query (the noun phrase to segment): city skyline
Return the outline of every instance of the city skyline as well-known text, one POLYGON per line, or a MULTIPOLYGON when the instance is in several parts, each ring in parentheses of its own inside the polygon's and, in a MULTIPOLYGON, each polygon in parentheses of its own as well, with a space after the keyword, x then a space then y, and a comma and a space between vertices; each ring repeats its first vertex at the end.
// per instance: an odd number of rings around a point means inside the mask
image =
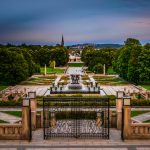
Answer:
POLYGON ((126 0, 113 0, 113 2, 110 0, 69 0, 44 0, 46 1, 39 0, 33 1, 35 0, 28 0, 24 1, 14 0, 12 4, 11 0, 6 0, 1 2, 0 17, 0 43, 4 44, 8 43, 17 44, 25 43, 30 44, 42 44, 40 45, 50 44, 54 45, 60 43, 62 34, 64 35, 65 46, 66 45, 81 43, 115 43, 122 44, 128 38, 135 38, 140 40, 142 44, 149 42, 150 36, 150 12, 149 14, 150 6, 150 2, 147 0, 138 0, 134 1, 126 0))

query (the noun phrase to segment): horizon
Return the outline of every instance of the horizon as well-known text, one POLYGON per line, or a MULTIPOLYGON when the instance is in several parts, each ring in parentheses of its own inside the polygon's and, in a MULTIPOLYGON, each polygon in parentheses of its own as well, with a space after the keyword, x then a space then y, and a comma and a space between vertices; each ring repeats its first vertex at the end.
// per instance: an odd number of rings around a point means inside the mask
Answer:
MULTIPOLYGON (((31 43, 24 43, 26 42, 20 43, 15 42, 13 43, 10 42, 6 43, 0 43, 0 45, 5 45, 5 46, 9 44, 15 46, 20 46, 24 44, 28 46, 30 45, 34 45, 37 46, 35 45, 39 46, 37 45, 42 46, 54 46, 61 45, 61 43, 51 44, 41 44, 35 43, 37 44, 31 43)), ((66 45, 64 42, 64 46, 67 47, 68 46, 81 45, 87 44, 92 45, 92 44, 95 45, 99 44, 102 45, 108 45, 106 44, 110 45, 108 44, 112 45, 110 44, 115 45, 124 45, 124 41, 121 43, 91 43, 93 42, 89 43, 79 43, 81 42, 77 43, 68 44, 66 45)), ((142 43, 140 40, 141 44, 141 45, 150 44, 150 42, 142 43)))
POLYGON ((121 0, 114 0, 113 3, 109 0, 82 0, 84 1, 76 0, 60 0, 45 0, 44 2, 41 0, 36 0, 36 4, 34 0, 28 0, 21 2, 18 0, 14 0, 12 6, 7 4, 12 0, 6 0, 1 2, 0 19, 0 43, 5 44, 10 43, 15 45, 19 45, 23 43, 35 45, 55 45, 61 43, 61 36, 63 33, 66 46, 78 44, 82 43, 113 44, 122 44, 128 38, 134 38, 139 40, 143 44, 149 43, 150 37, 150 12, 149 14, 150 6, 150 1, 146 0, 137 0, 135 2, 128 0, 125 1, 121 0))

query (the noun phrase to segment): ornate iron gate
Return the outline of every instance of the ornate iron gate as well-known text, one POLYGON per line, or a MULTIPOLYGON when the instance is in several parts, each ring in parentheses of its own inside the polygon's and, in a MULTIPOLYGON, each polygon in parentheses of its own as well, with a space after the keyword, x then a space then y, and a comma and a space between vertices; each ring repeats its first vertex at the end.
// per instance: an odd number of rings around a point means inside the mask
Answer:
POLYGON ((46 139, 56 137, 66 137, 85 138, 96 138, 109 139, 109 99, 107 98, 95 98, 73 97, 48 97, 43 99, 43 110, 44 122, 43 120, 44 139, 46 139))

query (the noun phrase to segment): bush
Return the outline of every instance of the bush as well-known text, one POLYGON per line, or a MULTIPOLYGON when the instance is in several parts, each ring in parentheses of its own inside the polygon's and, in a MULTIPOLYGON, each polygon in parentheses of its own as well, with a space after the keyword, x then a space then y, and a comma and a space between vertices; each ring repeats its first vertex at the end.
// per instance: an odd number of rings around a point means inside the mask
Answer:
POLYGON ((150 106, 150 100, 146 100, 141 99, 137 100, 131 100, 131 106, 150 106))
POLYGON ((13 100, 3 101, 5 100, 0 101, 0 106, 22 106, 22 100, 21 98, 17 101, 13 100))
POLYGON ((93 67, 92 71, 96 73, 103 73, 103 65, 99 63, 93 67))

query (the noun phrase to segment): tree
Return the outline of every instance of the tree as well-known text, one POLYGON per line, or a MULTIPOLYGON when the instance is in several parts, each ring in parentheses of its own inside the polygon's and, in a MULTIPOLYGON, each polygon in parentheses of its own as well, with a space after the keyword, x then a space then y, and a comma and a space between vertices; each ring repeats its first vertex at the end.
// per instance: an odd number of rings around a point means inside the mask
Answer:
POLYGON ((124 42, 125 44, 125 46, 130 46, 139 45, 140 47, 141 44, 139 40, 133 38, 129 38, 124 42))
POLYGON ((138 58, 139 64, 139 74, 140 82, 145 82, 150 81, 150 44, 145 44, 147 45, 143 45, 145 46, 143 47, 141 52, 138 58))
POLYGON ((133 82, 137 84, 139 83, 139 67, 138 58, 141 52, 141 46, 135 45, 136 46, 132 46, 132 48, 129 61, 128 65, 128 69, 127 78, 128 80, 133 82))
POLYGON ((96 73, 103 73, 103 65, 99 63, 93 67, 92 71, 96 73))
POLYGON ((0 69, 0 81, 2 82, 6 82, 4 83, 13 85, 22 81, 23 80, 25 80, 28 76, 29 72, 28 71, 28 64, 24 58, 21 52, 21 54, 20 54, 15 51, 11 51, 7 49, 0 49, 0 64, 1 62, 0 69))

